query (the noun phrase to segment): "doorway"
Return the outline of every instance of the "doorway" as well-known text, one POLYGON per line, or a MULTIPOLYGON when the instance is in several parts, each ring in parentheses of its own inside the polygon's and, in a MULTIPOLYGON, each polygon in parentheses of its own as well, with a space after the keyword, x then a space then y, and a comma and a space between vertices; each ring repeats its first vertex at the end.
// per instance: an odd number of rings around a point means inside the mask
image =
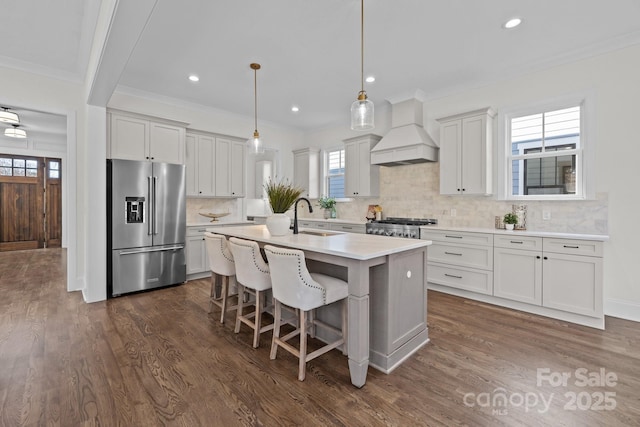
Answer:
POLYGON ((62 239, 62 161, 58 158, 53 158, 6 154, 0 154, 0 251, 6 251, 32 249, 51 247, 61 247, 62 239))

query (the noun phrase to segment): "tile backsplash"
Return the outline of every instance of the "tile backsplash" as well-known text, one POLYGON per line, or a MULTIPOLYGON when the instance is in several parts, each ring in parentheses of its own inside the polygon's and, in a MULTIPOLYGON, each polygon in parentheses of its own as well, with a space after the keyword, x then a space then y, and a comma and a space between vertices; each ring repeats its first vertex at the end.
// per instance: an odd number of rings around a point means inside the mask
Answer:
MULTIPOLYGON (((511 212, 513 204, 527 204, 527 230, 593 234, 608 234, 608 193, 598 193, 595 200, 577 201, 499 201, 490 196, 444 196, 439 194, 439 163, 422 163, 413 165, 389 167, 380 167, 380 197, 358 200, 347 203, 339 203, 337 207, 338 217, 353 220, 365 219, 368 205, 377 203, 383 207, 383 216, 436 218, 442 226, 495 228, 495 216, 503 216, 506 212, 511 212), (550 212, 550 219, 543 221, 543 212, 550 212)), ((322 210, 318 209, 313 217, 322 217, 322 210)))
MULTIPOLYGON (((608 193, 598 193, 595 200, 577 201, 528 201, 524 202, 500 201, 490 196, 444 196, 439 194, 439 163, 423 163, 411 165, 380 168, 380 197, 361 199, 337 204, 338 219, 360 220, 364 222, 369 204, 380 204, 383 209, 383 216, 436 218, 442 226, 494 228, 496 216, 503 216, 506 212, 511 212, 513 204, 527 204, 527 229, 537 231, 595 234, 608 234, 608 193), (549 212, 551 219, 543 220, 543 212, 549 212)), ((231 212, 225 220, 242 220, 242 202, 238 199, 225 199, 187 198, 187 223, 201 223, 208 220, 197 213, 201 212, 231 212)), ((258 214, 269 209, 264 208, 261 200, 245 199, 249 213, 258 214), (260 204, 258 209, 252 204, 260 204)), ((323 218, 324 211, 313 201, 314 212, 310 215, 306 209, 299 209, 300 217, 323 218)))

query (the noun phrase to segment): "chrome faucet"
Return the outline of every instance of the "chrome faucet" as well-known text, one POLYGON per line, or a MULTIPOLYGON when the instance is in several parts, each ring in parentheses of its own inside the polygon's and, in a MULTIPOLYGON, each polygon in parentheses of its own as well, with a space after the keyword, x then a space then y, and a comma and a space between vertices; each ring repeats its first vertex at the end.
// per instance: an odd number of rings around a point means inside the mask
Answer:
POLYGON ((293 230, 293 234, 298 234, 298 225, 297 208, 298 202, 302 201, 306 201, 307 204, 309 209, 309 213, 313 212, 312 206, 310 202, 307 198, 301 197, 296 200, 294 206, 294 217, 293 230))

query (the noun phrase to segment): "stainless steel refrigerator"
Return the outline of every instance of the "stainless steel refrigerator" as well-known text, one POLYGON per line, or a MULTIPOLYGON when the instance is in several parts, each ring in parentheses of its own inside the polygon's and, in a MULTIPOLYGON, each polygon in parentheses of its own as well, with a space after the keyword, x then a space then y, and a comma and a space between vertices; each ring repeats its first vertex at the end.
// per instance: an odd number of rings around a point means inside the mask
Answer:
POLYGON ((107 297, 183 283, 186 279, 185 243, 186 225, 186 182, 184 165, 111 159, 107 163, 107 297))

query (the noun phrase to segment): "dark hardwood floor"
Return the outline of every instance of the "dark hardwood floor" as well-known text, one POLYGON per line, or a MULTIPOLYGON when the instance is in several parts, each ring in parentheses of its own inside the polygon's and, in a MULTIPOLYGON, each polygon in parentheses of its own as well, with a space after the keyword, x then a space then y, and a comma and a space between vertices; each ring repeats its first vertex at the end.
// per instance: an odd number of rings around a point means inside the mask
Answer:
POLYGON ((253 349, 248 328, 234 335, 232 321, 222 326, 208 311, 209 280, 199 280, 176 287, 85 305, 79 292, 66 293, 64 249, 0 252, 0 426, 147 426, 170 425, 193 426, 269 426, 292 425, 319 426, 453 426, 539 425, 560 426, 640 426, 640 329, 637 323, 607 317, 605 332, 433 292, 429 292, 429 323, 431 342, 388 376, 370 368, 367 384, 361 390, 351 386, 346 357, 335 350, 309 363, 306 381, 298 382, 296 359, 282 351, 274 362, 269 359, 268 334, 261 338, 261 348, 253 349), (571 374, 564 384, 558 380, 563 372, 571 374), (597 381, 602 368, 605 372, 603 383, 597 381), (583 385, 584 373, 594 381, 583 385))

